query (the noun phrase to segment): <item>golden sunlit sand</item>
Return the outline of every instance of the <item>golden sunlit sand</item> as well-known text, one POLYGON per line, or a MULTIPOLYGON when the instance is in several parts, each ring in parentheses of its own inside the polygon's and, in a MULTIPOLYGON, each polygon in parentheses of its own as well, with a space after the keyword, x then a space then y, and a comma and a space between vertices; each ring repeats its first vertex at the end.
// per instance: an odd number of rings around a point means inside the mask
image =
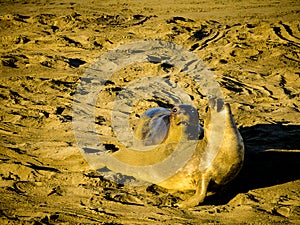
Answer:
MULTIPOLYGON (((300 2, 296 1, 175 1, 168 0, 154 1, 65 1, 10 1, 2 0, 0 10, 1 79, 0 88, 0 144, 1 153, 0 182, 1 198, 0 202, 1 224, 300 224, 300 176, 299 172, 300 128, 300 24, 299 20, 300 2), (187 210, 174 207, 177 203, 188 198, 194 193, 170 193, 164 189, 148 183, 142 186, 124 185, 105 179, 101 173, 93 170, 81 155, 75 138, 72 124, 74 96, 78 84, 88 67, 103 54, 124 44, 145 39, 158 39, 178 44, 198 55, 206 64, 220 85, 226 101, 230 103, 234 117, 245 144, 245 164, 237 178, 216 195, 207 197, 203 204, 187 210)), ((161 63, 142 63, 124 67, 114 75, 99 95, 95 120, 97 131, 107 149, 113 152, 123 148, 115 137, 110 114, 114 100, 121 89, 142 76, 155 76, 168 77, 182 87, 198 107, 201 122, 206 120, 205 99, 196 83, 184 74, 161 63)), ((154 97, 137 104, 137 113, 142 113, 145 109, 169 102, 159 102, 154 97)), ((138 118, 132 114, 130 122, 134 125, 138 118)))

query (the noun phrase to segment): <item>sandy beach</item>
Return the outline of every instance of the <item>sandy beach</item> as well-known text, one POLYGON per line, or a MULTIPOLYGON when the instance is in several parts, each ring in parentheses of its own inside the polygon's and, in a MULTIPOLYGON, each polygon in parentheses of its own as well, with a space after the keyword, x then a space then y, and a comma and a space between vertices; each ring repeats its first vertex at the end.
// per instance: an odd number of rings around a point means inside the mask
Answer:
MULTIPOLYGON (((224 1, 179 1, 175 0, 107 1, 55 1, 14 1, 2 0, 0 10, 0 55, 1 59, 0 94, 0 147, 1 151, 0 182, 0 224, 208 224, 300 224, 300 19, 300 2, 296 0, 276 1, 224 1), (134 185, 109 180, 99 171, 94 170, 83 156, 78 139, 74 133, 74 107, 79 84, 94 85, 88 79, 90 68, 101 67, 99 59, 108 52, 131 43, 137 43, 144 40, 160 40, 166 43, 173 43, 193 53, 202 60, 219 86, 226 102, 230 103, 237 126, 244 140, 246 152, 244 165, 238 177, 217 194, 206 198, 204 203, 190 209, 181 209, 174 205, 193 193, 172 193, 154 184, 134 185)), ((187 96, 197 107, 200 117, 200 123, 205 123, 207 97, 197 82, 176 68, 155 59, 149 62, 134 63, 118 70, 105 82, 95 101, 95 130, 107 151, 114 152, 124 148, 114 131, 114 120, 111 113, 115 106, 116 98, 122 99, 124 89, 130 87, 137 80, 159 77, 181 87, 187 96)), ((172 105, 172 99, 158 99, 149 90, 145 81, 141 89, 146 97, 134 105, 134 110, 128 113, 129 125, 134 127, 141 113, 150 107, 172 105)), ((152 90, 166 90, 159 83, 152 90)), ((128 96, 137 97, 126 89, 128 96)))

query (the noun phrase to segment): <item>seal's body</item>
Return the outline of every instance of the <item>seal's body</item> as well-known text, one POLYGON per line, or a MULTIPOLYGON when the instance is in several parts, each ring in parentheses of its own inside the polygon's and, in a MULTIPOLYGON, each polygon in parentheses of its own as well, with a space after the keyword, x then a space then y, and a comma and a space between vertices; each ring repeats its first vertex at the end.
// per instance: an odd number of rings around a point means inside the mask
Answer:
MULTIPOLYGON (((170 190, 178 191, 195 190, 195 195, 189 199, 178 204, 178 206, 186 208, 195 206, 203 202, 207 194, 209 185, 217 186, 221 186, 226 184, 236 177, 242 166, 244 158, 244 146, 242 138, 235 124, 229 104, 225 104, 220 110, 216 109, 211 109, 207 120, 204 127, 204 138, 202 128, 198 123, 198 115, 196 116, 195 108, 189 105, 181 105, 174 107, 171 111, 161 108, 154 108, 147 111, 143 116, 137 127, 136 132, 137 137, 145 143, 143 144, 176 143, 183 140, 188 141, 192 139, 199 138, 198 144, 192 157, 183 168, 178 171, 173 176, 157 185, 161 186, 170 190), (213 145, 208 146, 208 142, 214 142, 212 134, 213 129, 217 129, 217 127, 213 126, 212 119, 214 119, 219 115, 224 116, 225 120, 224 128, 222 138, 219 142, 220 143, 217 147, 213 145), (209 159, 210 152, 216 152, 215 156, 209 159), (204 164, 208 165, 204 169, 199 166, 204 164)), ((162 154, 167 153, 162 151, 162 154)))
POLYGON ((194 196, 187 200, 178 204, 181 207, 186 208, 195 206, 203 202, 207 194, 209 184, 211 184, 215 187, 225 185, 236 177, 242 166, 244 159, 244 147, 243 140, 236 126, 231 112, 230 105, 226 104, 224 108, 220 111, 211 110, 211 114, 205 124, 204 129, 205 133, 204 138, 200 140, 193 156, 183 169, 170 178, 157 185, 173 190, 178 190, 182 191, 189 190, 195 190, 196 192, 194 196), (211 120, 217 113, 225 113, 225 126, 223 138, 216 155, 211 162, 208 163, 208 167, 203 170, 198 166, 203 163, 205 151, 213 151, 207 145, 211 137, 210 135, 212 131, 211 120))
POLYGON ((149 109, 142 115, 135 129, 135 135, 136 139, 135 150, 124 148, 113 153, 114 158, 126 165, 134 166, 135 169, 126 171, 125 174, 130 175, 142 180, 150 182, 155 181, 156 184, 172 191, 181 191, 194 190, 196 194, 186 201, 178 203, 178 206, 185 208, 195 206, 203 202, 209 190, 210 185, 216 187, 224 185, 234 179, 239 172, 242 166, 244 158, 244 146, 243 141, 234 121, 229 104, 225 104, 214 101, 210 106, 210 111, 204 125, 204 129, 199 125, 198 112, 193 106, 185 104, 179 105, 170 110, 159 107, 149 109), (184 156, 191 152, 191 156, 189 156, 185 162, 184 156), (182 167, 177 165, 183 161, 182 167), (175 156, 172 154, 176 152, 175 156))

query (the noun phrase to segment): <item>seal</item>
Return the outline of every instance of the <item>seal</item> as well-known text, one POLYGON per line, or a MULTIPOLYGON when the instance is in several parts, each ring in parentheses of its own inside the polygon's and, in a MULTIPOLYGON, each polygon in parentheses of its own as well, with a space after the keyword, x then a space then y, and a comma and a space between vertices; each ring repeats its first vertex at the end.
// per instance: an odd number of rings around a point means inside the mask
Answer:
POLYGON ((228 103, 224 105, 217 103, 209 110, 207 119, 204 126, 204 138, 200 140, 193 156, 189 161, 184 168, 183 168, 170 178, 156 185, 161 186, 170 190, 181 191, 194 190, 195 194, 189 199, 185 201, 177 203, 177 206, 184 208, 188 208, 193 207, 203 202, 209 190, 209 186, 214 188, 224 186, 235 178, 241 169, 244 161, 244 145, 243 140, 238 130, 233 117, 230 106, 228 103), (209 151, 213 149, 206 149, 212 130, 211 120, 220 113, 225 115, 225 129, 223 139, 219 147, 217 155, 205 170, 200 170, 199 166, 205 158, 202 157, 205 151, 209 151))
MULTIPOLYGON (((177 206, 184 208, 193 207, 203 202, 212 187, 219 187, 225 185, 236 177, 242 167, 244 159, 244 143, 235 123, 229 104, 224 104, 223 101, 213 100, 208 112, 207 118, 204 123, 204 129, 199 123, 198 114, 197 110, 193 106, 186 104, 177 105, 170 110, 160 107, 152 108, 143 113, 135 129, 135 134, 137 141, 137 145, 146 146, 158 145, 152 151, 133 151, 129 149, 124 149, 114 152, 113 156, 120 161, 127 163, 133 166, 150 166, 163 161, 176 149, 178 145, 197 141, 196 148, 191 157, 184 166, 176 171, 168 178, 155 184, 167 189, 171 192, 178 191, 195 191, 195 194, 190 198, 184 201, 177 203, 177 206), (219 117, 220 115, 225 117, 225 129, 219 132, 224 132, 219 146, 208 145, 209 141, 213 141, 212 132, 219 128, 211 122, 219 117), (215 157, 204 157, 213 153, 216 152, 215 157), (204 164, 209 165, 204 169, 199 167, 204 164)), ((146 174, 140 175, 138 171, 132 174, 127 174, 149 182, 151 176, 159 177, 165 177, 161 174, 165 171, 159 171, 151 170, 152 175, 146 174)), ((185 154, 185 147, 183 147, 180 154, 185 154)))

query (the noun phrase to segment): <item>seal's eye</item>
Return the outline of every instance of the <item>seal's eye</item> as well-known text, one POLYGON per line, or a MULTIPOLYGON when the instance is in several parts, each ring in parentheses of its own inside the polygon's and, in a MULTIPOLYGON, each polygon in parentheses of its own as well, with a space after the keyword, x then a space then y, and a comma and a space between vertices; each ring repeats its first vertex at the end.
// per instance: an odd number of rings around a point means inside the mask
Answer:
POLYGON ((175 106, 172 110, 173 113, 176 113, 178 110, 175 106))

